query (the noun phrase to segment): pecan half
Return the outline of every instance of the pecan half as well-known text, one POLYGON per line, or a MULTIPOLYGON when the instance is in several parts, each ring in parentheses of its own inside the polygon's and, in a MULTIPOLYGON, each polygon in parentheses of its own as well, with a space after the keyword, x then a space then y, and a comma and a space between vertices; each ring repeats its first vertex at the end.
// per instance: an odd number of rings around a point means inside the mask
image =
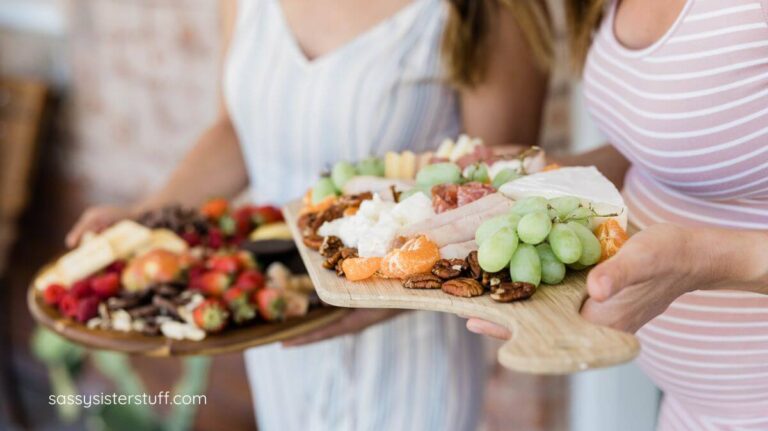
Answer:
POLYGON ((504 282, 510 281, 511 279, 509 272, 510 271, 504 270, 498 272, 492 273, 484 271, 482 273, 481 279, 480 281, 483 286, 487 288, 492 288, 504 282))
POLYGON ((479 264, 478 257, 478 250, 473 250, 475 251, 470 252, 466 259, 466 263, 469 273, 470 277, 477 280, 480 280, 482 275, 483 271, 479 264))
POLYGON ((344 259, 358 257, 358 249, 349 247, 345 247, 340 249, 342 259, 344 259))
POLYGON ((511 302, 526 299, 533 295, 536 289, 536 286, 530 283, 522 282, 504 282, 492 290, 490 295, 492 299, 498 302, 511 302))
POLYGON ((431 273, 422 273, 409 276, 404 280, 403 287, 411 289, 440 289, 442 284, 442 280, 437 276, 431 273))
POLYGON ((441 259, 433 266, 432 271, 433 274, 444 280, 455 278, 461 276, 467 267, 465 259, 441 259))
POLYGON ((298 227, 303 236, 315 233, 311 227, 314 223, 317 216, 316 213, 307 213, 300 216, 297 222, 298 227))
POLYGON ((333 236, 328 236, 324 238, 324 239, 318 251, 322 256, 327 258, 332 256, 344 246, 344 245, 340 238, 333 236))
POLYGON ((309 248, 314 250, 318 250, 322 244, 324 239, 322 236, 315 234, 311 234, 303 237, 303 243, 309 248))
POLYGON ((462 297, 474 297, 483 295, 484 289, 482 285, 476 280, 466 277, 445 281, 442 286, 442 291, 451 295, 462 297))

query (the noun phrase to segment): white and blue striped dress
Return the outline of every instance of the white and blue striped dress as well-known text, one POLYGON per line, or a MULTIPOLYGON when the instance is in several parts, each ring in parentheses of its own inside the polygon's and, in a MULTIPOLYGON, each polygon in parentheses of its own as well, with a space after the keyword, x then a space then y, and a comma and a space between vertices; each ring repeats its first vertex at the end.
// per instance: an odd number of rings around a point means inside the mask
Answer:
MULTIPOLYGON (((418 0, 331 53, 310 61, 304 56, 285 21, 279 0, 244 0, 239 3, 238 18, 225 69, 225 101, 240 141, 257 201, 279 203, 302 196, 321 171, 339 160, 356 160, 394 150, 421 151, 435 147, 443 138, 456 135, 461 129, 456 95, 442 78, 439 44, 447 11, 441 0, 418 0)), ((304 347, 284 349, 277 344, 247 351, 246 360, 260 430, 473 430, 478 424, 485 377, 482 341, 464 329, 463 320, 451 315, 426 312, 410 312, 354 335, 345 336, 304 347)))

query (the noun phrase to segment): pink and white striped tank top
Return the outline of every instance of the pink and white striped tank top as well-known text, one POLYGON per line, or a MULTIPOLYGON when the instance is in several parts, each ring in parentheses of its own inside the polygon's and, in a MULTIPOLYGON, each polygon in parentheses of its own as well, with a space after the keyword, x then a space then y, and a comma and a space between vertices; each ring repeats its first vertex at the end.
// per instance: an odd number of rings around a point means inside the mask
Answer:
MULTIPOLYGON (((718 226, 736 229, 768 229, 768 0, 688 0, 676 22, 660 40, 643 50, 626 49, 614 36, 614 3, 597 33, 587 61, 584 77, 585 95, 591 112, 603 134, 632 162, 623 190, 632 221, 641 227, 662 221, 695 226, 718 226)), ((768 295, 731 291, 697 291, 678 298, 667 311, 638 331, 642 346, 640 364, 664 392, 659 430, 768 430, 768 295)))

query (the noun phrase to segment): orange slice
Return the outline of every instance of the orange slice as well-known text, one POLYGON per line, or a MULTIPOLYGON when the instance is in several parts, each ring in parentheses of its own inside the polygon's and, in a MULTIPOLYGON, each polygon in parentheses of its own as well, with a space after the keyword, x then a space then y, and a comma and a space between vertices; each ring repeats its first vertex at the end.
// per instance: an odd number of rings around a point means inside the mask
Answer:
POLYGON ((383 258, 377 257, 372 257, 366 258, 359 257, 355 258, 350 258, 343 260, 341 264, 344 274, 349 281, 359 281, 367 279, 373 276, 379 269, 383 258))
POLYGON ((437 261, 440 259, 439 247, 433 242, 429 240, 426 236, 422 235, 405 242, 402 247, 392 250, 382 259, 380 272, 382 276, 390 278, 404 278, 410 275, 420 273, 429 272, 437 261))
POLYGON ((628 234, 615 219, 609 219, 603 223, 594 231, 600 243, 601 247, 601 262, 615 255, 628 239, 628 234))

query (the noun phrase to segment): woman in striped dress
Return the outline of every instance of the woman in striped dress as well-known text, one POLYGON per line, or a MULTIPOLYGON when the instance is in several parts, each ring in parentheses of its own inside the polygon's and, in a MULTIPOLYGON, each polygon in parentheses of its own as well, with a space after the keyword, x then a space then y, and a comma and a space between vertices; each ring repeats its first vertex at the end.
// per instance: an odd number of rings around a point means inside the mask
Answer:
MULTIPOLYGON (((609 2, 569 2, 575 34, 575 56, 585 52, 584 86, 587 104, 600 129, 613 145, 567 161, 576 164, 595 164, 621 184, 632 222, 642 229, 615 257, 592 269, 587 282, 590 295, 581 312, 587 320, 637 333, 642 345, 640 364, 664 392, 658 430, 768 430, 768 0, 626 0, 609 2), (593 36, 593 28, 600 15, 605 15, 593 36)), ((474 320, 467 323, 473 330, 500 335, 498 329, 474 320)))
MULTIPOLYGON (((425 151, 463 130, 490 143, 536 143, 546 75, 533 65, 532 53, 517 27, 511 10, 469 0, 245 0, 224 3, 228 50, 224 67, 224 101, 220 117, 189 153, 163 189, 130 210, 102 207, 87 212, 68 238, 73 245, 84 230, 99 229, 119 218, 171 202, 195 206, 210 196, 232 196, 250 184, 257 202, 281 203, 300 197, 324 169, 338 160, 356 160, 390 151, 425 151), (440 43, 445 54, 455 59, 454 68, 444 73, 440 43), (448 83, 448 78, 461 85, 458 91, 448 83)), ((457 317, 439 313, 357 309, 340 321, 291 342, 292 347, 274 345, 248 350, 246 360, 260 430, 473 430, 478 422, 485 376, 481 339, 465 331, 457 317)))

